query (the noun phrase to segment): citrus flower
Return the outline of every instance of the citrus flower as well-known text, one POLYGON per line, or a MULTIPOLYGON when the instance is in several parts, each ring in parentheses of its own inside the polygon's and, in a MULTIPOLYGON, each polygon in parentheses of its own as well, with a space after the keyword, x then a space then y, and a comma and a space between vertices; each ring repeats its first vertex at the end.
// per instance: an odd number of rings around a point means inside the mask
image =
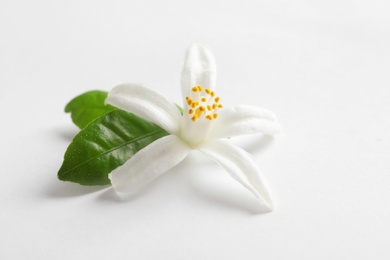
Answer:
POLYGON ((155 141, 138 152, 108 175, 114 188, 118 192, 127 193, 136 191, 162 174, 181 162, 193 150, 197 150, 213 159, 229 173, 232 177, 255 195, 264 209, 270 211, 274 208, 268 186, 253 158, 244 150, 230 143, 226 138, 240 135, 260 133, 271 135, 279 133, 279 125, 273 113, 265 109, 249 106, 224 107, 221 98, 215 93, 216 69, 214 57, 208 49, 201 45, 195 44, 187 51, 181 76, 181 87, 183 99, 183 113, 179 111, 176 104, 157 91, 141 84, 123 84, 111 89, 105 102, 121 109, 135 114, 158 125, 170 134, 155 141))

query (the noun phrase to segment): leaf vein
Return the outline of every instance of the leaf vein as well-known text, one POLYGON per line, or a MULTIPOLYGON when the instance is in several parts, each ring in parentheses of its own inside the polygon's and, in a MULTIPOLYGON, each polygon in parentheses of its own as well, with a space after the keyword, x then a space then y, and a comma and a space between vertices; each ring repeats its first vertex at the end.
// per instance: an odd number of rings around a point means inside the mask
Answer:
POLYGON ((165 131, 163 129, 159 129, 150 133, 134 139, 130 141, 125 142, 108 150, 98 154, 92 157, 80 164, 64 172, 62 172, 62 174, 66 174, 88 163, 93 160, 97 159, 97 158, 105 156, 110 153, 123 147, 141 140, 148 137, 158 134, 165 131))

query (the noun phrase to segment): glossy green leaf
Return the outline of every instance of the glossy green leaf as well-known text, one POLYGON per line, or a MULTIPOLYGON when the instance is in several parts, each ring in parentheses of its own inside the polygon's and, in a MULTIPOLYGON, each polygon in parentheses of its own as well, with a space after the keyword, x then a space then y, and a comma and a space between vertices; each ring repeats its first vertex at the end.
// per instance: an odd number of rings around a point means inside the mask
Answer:
POLYGON ((117 167, 121 165, 125 162, 134 154, 144 147, 156 140, 168 134, 165 130, 150 122, 140 118, 130 113, 118 109, 108 113, 93 121, 89 124, 77 134, 68 148, 65 154, 63 164, 58 173, 59 180, 75 182, 84 185, 105 185, 110 184, 108 174, 117 167))
POLYGON ((91 122, 96 119, 107 113, 116 109, 114 106, 109 105, 105 105, 104 102, 108 94, 107 92, 96 90, 92 91, 89 91, 78 96, 72 100, 67 104, 65 108, 65 112, 70 113, 72 120, 78 127, 82 129, 91 122))

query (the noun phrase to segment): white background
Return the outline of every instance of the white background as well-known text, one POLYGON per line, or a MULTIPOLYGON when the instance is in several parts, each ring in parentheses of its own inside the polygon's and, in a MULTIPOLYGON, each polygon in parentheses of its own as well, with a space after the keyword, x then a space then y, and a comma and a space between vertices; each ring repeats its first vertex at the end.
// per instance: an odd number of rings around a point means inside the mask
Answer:
POLYGON ((390 259, 390 137, 390 25, 388 1, 96 1, 3 1, 0 5, 0 107, 1 114, 0 143, 0 259, 340 259, 390 259), (218 69, 218 92, 225 106, 243 104, 265 107, 276 113, 283 127, 283 134, 273 139, 256 135, 232 140, 254 155, 276 196, 277 210, 268 214, 258 214, 256 200, 216 164, 196 153, 154 182, 131 200, 121 201, 110 187, 94 188, 61 182, 56 178, 65 150, 78 130, 63 111, 65 104, 75 96, 91 89, 109 90, 121 82, 144 82, 164 93, 176 102, 180 101, 179 74, 185 49, 195 42, 202 42, 215 53, 218 69))

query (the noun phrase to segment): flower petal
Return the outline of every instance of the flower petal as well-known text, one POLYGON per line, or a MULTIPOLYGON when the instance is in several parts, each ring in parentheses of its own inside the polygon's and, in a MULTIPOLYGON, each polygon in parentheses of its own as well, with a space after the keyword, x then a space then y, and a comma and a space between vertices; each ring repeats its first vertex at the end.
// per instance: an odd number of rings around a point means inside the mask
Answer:
POLYGON ((215 85, 216 77, 216 66, 214 57, 212 53, 205 47, 199 44, 195 44, 188 49, 185 57, 184 64, 182 69, 181 80, 182 91, 183 97, 190 96, 190 91, 192 87, 200 85, 204 88, 214 89, 215 85))
POLYGON ((219 139, 206 143, 200 147, 198 147, 198 150, 211 157, 227 171, 231 176, 254 194, 259 199, 261 204, 269 211, 273 211, 273 204, 268 186, 259 169, 250 155, 243 150, 229 143, 228 141, 219 139))
POLYGON ((241 106, 230 107, 224 108, 219 111, 219 116, 214 122, 213 128, 210 132, 210 138, 219 138, 230 137, 240 135, 250 134, 261 133, 272 135, 279 133, 281 129, 279 124, 275 116, 271 111, 264 109, 256 107, 250 106, 245 106, 241 105, 241 106))
POLYGON ((110 91, 105 102, 124 110, 135 114, 158 125, 170 133, 175 134, 179 132, 181 116, 180 112, 176 105, 157 91, 151 88, 138 84, 122 84, 117 86, 110 91))
POLYGON ((109 178, 116 191, 124 193, 135 192, 156 178, 182 161, 189 153, 192 150, 175 135, 170 135, 161 138, 139 151, 124 164, 113 171, 109 174, 109 178))

